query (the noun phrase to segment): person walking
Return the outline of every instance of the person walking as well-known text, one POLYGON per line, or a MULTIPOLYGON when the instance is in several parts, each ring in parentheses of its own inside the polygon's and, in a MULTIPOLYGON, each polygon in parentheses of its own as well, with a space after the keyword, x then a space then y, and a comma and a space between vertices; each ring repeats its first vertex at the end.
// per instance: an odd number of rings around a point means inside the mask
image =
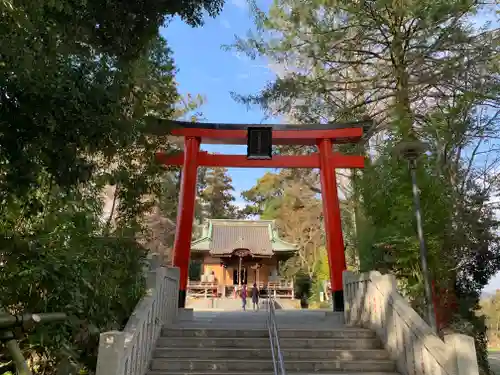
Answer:
POLYGON ((259 309, 259 291, 257 287, 256 283, 253 284, 252 293, 252 297, 253 309, 254 311, 258 311, 259 309))
POLYGON ((242 305, 243 311, 246 311, 246 307, 247 293, 247 288, 245 283, 242 288, 241 293, 242 305))

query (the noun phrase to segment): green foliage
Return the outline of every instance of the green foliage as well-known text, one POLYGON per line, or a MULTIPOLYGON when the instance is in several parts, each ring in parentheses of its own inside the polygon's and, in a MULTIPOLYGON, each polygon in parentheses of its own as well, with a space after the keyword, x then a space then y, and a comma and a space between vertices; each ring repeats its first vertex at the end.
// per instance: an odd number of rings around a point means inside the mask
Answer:
POLYGON ((189 266, 189 272, 188 274, 189 280, 194 281, 199 281, 201 280, 202 270, 203 265, 201 261, 197 260, 191 260, 189 266))
POLYGON ((259 215, 264 219, 272 219, 276 218, 276 212, 280 205, 281 199, 283 195, 282 180, 278 175, 268 172, 258 180, 256 185, 249 190, 242 192, 242 196, 245 201, 250 203, 243 210, 244 214, 249 215, 259 215))
POLYGON ((47 1, 41 3, 23 2, 10 6, 5 2, 0 5, 4 19, 0 31, 2 38, 0 45, 2 60, 0 67, 2 89, 0 96, 3 110, 0 116, 3 131, 0 137, 0 165, 9 164, 8 171, 2 179, 2 192, 20 191, 36 183, 36 176, 40 169, 47 169, 60 185, 68 185, 87 180, 95 167, 95 161, 81 155, 101 153, 107 158, 131 141, 126 136, 136 137, 143 124, 135 122, 130 127, 130 120, 148 113, 166 115, 173 110, 172 105, 177 99, 173 78, 174 68, 166 42, 158 37, 158 28, 167 15, 179 13, 194 24, 201 23, 201 10, 205 8, 212 14, 220 10, 221 2, 192 0, 173 5, 168 2, 151 2, 146 6, 130 2, 107 2, 105 6, 97 2, 59 2, 47 1), (132 53, 134 59, 120 60, 114 55, 132 53))
MULTIPOLYGON (((31 359, 35 373, 52 374, 72 361, 75 368, 91 371, 95 368, 99 332, 122 328, 144 291, 143 271, 146 248, 139 244, 149 230, 144 219, 159 202, 161 196, 171 192, 171 185, 176 179, 173 171, 165 171, 154 161, 154 154, 159 148, 169 152, 172 148, 164 135, 151 135, 145 116, 169 118, 187 115, 201 104, 200 98, 179 98, 174 78, 175 67, 166 41, 158 35, 158 27, 175 14, 194 25, 201 25, 203 9, 215 16, 223 3, 219 1, 191 0, 178 2, 56 1, 40 1, 0 2, 2 21, 0 28, 0 107, 0 204, 0 307, 12 313, 65 311, 71 317, 66 323, 56 326, 38 327, 34 332, 21 337, 21 348, 31 359), (110 186, 114 188, 111 212, 103 212, 103 189, 110 186)), ((10 360, 3 347, 0 351, 0 364, 10 360)))
POLYGON ((351 120, 353 116, 359 119, 366 115, 376 119, 376 128, 385 129, 389 126, 405 137, 415 133, 413 121, 418 119, 413 112, 412 103, 422 108, 428 107, 428 100, 446 102, 449 95, 434 95, 434 89, 442 93, 442 87, 462 92, 464 76, 470 79, 467 89, 482 96, 497 83, 497 79, 478 67, 489 65, 494 59, 495 33, 473 33, 465 18, 475 12, 479 5, 472 1, 451 1, 444 4, 434 2, 408 1, 388 4, 383 1, 360 2, 338 1, 333 4, 323 1, 275 0, 267 13, 253 6, 256 30, 248 33, 245 38, 237 38, 232 46, 227 47, 247 54, 252 58, 263 56, 281 69, 276 79, 270 82, 257 94, 243 95, 235 94, 236 99, 247 105, 259 105, 270 113, 291 116, 300 123, 308 123, 351 120), (448 54, 449 50, 467 50, 467 59, 461 54, 448 54))
POLYGON ((310 298, 311 302, 316 302, 320 301, 320 292, 324 292, 324 283, 330 280, 330 275, 328 259, 326 248, 320 248, 320 254, 318 263, 316 264, 316 268, 314 272, 314 276, 311 289, 311 294, 310 298))
POLYGON ((294 288, 295 288, 294 292, 296 297, 301 299, 301 303, 302 307, 307 307, 309 299, 311 295, 312 284, 310 276, 306 272, 300 271, 295 274, 294 281, 294 288))
MULTIPOLYGON (((399 278, 404 280, 409 289, 407 291, 414 299, 421 291, 420 286, 416 291, 413 287, 421 284, 419 253, 419 246, 415 231, 415 224, 411 182, 408 166, 392 153, 393 147, 389 142, 381 152, 376 161, 367 165, 357 187, 363 200, 363 210, 366 219, 364 227, 359 229, 367 232, 364 242, 360 243, 360 255, 363 272, 373 269, 379 269, 392 272, 399 278)), ((422 211, 424 219, 424 230, 428 247, 430 264, 434 272, 442 277, 446 274, 448 266, 438 254, 443 245, 442 230, 446 225, 450 213, 448 209, 450 201, 446 199, 446 187, 439 176, 434 175, 430 160, 422 160, 417 171, 417 177, 421 193, 422 211)))
POLYGON ((135 57, 147 49, 149 43, 157 34, 160 27, 173 16, 178 15, 189 24, 193 26, 203 25, 203 17, 205 12, 212 16, 217 15, 221 10, 224 2, 220 0, 147 1, 128 0, 124 1, 115 0, 103 2, 96 0, 80 0, 76 1, 60 0, 45 0, 38 2, 5 0, 1 2, 2 13, 11 24, 17 26, 17 31, 34 32, 40 36, 39 43, 46 37, 57 35, 63 49, 76 51, 85 49, 85 45, 94 47, 98 53, 130 59, 135 57))
POLYGON ((59 350, 64 347, 71 348, 71 355, 84 366, 91 368, 95 366, 99 331, 122 328, 144 289, 142 273, 145 250, 138 245, 134 239, 128 239, 116 232, 112 236, 103 234, 100 216, 102 212, 100 202, 95 199, 96 189, 68 192, 53 187, 50 191, 47 185, 42 185, 32 192, 42 204, 36 215, 25 215, 24 202, 20 200, 11 204, 7 213, 1 220, 2 238, 0 245, 1 266, 0 279, 0 305, 12 312, 31 312, 64 311, 70 316, 69 321, 60 326, 40 327, 32 334, 23 338, 22 345, 28 356, 40 355, 36 362, 41 371, 52 371, 54 365, 65 355, 59 350))
POLYGON ((163 215, 171 220, 175 221, 177 216, 178 200, 180 185, 180 170, 174 170, 163 175, 162 188, 161 198, 159 202, 160 209, 163 215))
POLYGON ((200 192, 199 196, 201 201, 200 204, 200 215, 206 218, 221 219, 231 219, 239 217, 238 208, 232 203, 236 200, 232 194, 234 190, 231 179, 226 168, 215 167, 213 168, 208 168, 204 171, 200 171, 202 178, 200 179, 198 188, 200 192))
MULTIPOLYGON (((499 268, 499 238, 495 232, 498 225, 491 209, 487 204, 487 189, 473 181, 474 177, 462 175, 467 181, 465 191, 459 183, 452 185, 443 171, 436 167, 441 161, 437 158, 427 156, 418 162, 417 179, 421 197, 424 230, 431 276, 438 288, 452 292, 458 303, 458 308, 447 327, 474 336, 482 371, 488 372, 485 328, 483 320, 476 315, 478 298, 482 289, 499 268)), ((419 245, 415 233, 415 222, 411 191, 411 181, 406 163, 397 163, 389 141, 374 162, 367 167, 356 185, 362 199, 363 217, 362 226, 357 229, 362 234, 359 244, 362 271, 374 269, 395 274, 399 278, 403 293, 408 297, 417 311, 424 312, 423 287, 420 265, 419 245)), ((460 173, 466 172, 459 165, 460 173)))

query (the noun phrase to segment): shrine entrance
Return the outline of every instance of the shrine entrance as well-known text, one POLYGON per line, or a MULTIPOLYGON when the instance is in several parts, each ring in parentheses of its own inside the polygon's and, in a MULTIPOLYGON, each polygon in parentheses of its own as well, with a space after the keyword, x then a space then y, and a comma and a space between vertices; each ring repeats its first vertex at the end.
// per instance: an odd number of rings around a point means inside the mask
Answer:
POLYGON ((243 262, 245 258, 251 258, 252 255, 249 249, 245 249, 241 248, 242 249, 237 249, 233 251, 232 258, 236 258, 238 266, 233 268, 233 285, 240 285, 247 284, 248 276, 248 271, 247 267, 243 266, 243 262))
POLYGON ((238 269, 233 269, 233 285, 240 285, 247 284, 247 282, 248 276, 247 278, 248 271, 246 267, 240 269, 239 274, 241 276, 238 276, 238 269))
POLYGON ((325 231, 334 311, 344 311, 342 273, 346 268, 346 264, 335 169, 364 168, 364 156, 344 155, 334 150, 334 144, 356 143, 363 137, 363 127, 372 123, 367 121, 340 124, 294 125, 253 125, 197 123, 178 121, 167 121, 173 128, 171 135, 184 138, 184 150, 178 154, 170 156, 158 151, 156 157, 162 164, 182 167, 177 223, 173 254, 173 266, 180 268, 179 307, 185 307, 193 221, 196 195, 197 171, 199 166, 208 167, 278 168, 320 168, 321 188, 325 231), (234 145, 248 145, 247 155, 222 155, 199 151, 202 143, 234 145), (317 146, 319 152, 306 155, 272 155, 272 145, 298 145, 317 146))

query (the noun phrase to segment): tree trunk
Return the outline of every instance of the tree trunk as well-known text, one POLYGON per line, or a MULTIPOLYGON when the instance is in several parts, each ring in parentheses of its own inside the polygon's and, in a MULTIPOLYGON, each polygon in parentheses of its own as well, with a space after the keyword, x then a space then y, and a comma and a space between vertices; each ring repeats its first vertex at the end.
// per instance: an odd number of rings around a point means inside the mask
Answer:
POLYGON ((106 231, 109 232, 110 230, 113 219, 117 201, 119 193, 119 184, 116 184, 115 187, 115 191, 114 191, 112 204, 110 212, 108 219, 106 223, 106 231))

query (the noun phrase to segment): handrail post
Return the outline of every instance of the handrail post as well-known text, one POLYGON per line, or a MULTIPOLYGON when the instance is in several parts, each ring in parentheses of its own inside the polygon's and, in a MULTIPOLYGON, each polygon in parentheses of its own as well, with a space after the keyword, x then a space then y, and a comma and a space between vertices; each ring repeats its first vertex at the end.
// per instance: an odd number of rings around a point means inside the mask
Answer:
POLYGON ((154 253, 145 268, 147 272, 145 295, 140 299, 122 331, 103 332, 100 336, 96 375, 123 375, 127 374, 144 375, 148 370, 148 365, 151 358, 158 338, 163 326, 168 326, 177 320, 178 312, 179 269, 171 267, 159 267, 158 258, 154 253))
POLYGON ((454 362, 454 367, 456 370, 458 375, 479 375, 479 367, 477 361, 474 339, 472 337, 461 334, 444 335, 444 342, 448 345, 455 363, 454 362))
POLYGON ((99 347, 99 354, 97 359, 96 374, 117 375, 124 375, 125 345, 125 332, 121 331, 108 331, 100 334, 99 347))
POLYGON ((275 313, 275 300, 270 294, 268 297, 268 315, 267 322, 271 349, 273 364, 274 375, 282 374, 280 375, 286 375, 283 357, 280 345, 275 313), (278 364, 276 363, 278 360, 278 364))
POLYGON ((346 300, 345 319, 346 324, 370 329, 375 331, 385 348, 396 361, 396 368, 400 374, 407 375, 422 374, 432 368, 432 373, 455 375, 478 375, 479 371, 473 337, 457 334, 445 335, 444 340, 437 336, 430 325, 416 312, 406 299, 399 293, 394 275, 383 275, 376 271, 356 275, 350 272, 344 271, 343 280, 346 300), (404 358, 420 358, 420 361, 408 361, 404 358))

